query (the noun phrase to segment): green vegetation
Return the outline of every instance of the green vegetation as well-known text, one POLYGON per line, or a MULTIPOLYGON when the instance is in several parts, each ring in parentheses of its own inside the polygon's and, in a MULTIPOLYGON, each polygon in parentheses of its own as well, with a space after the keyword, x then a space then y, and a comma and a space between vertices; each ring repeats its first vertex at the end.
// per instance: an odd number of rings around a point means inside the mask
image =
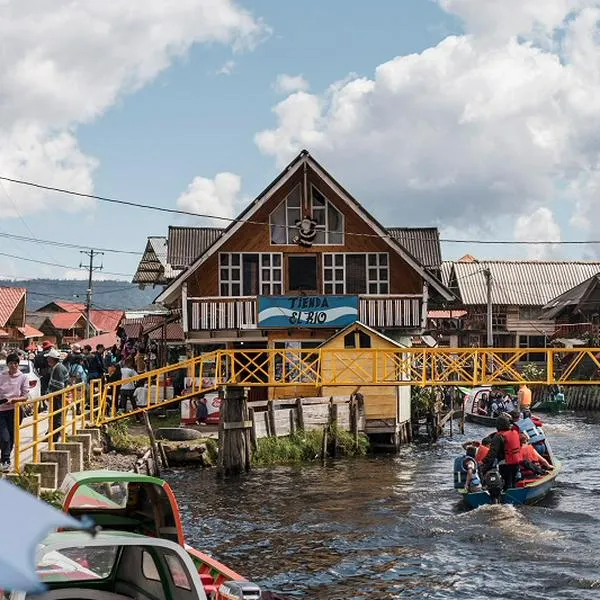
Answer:
MULTIPOLYGON (((258 447, 253 456, 253 463, 257 466, 270 466, 280 464, 292 464, 315 461, 321 458, 323 439, 323 430, 308 431, 299 431, 288 437, 274 438, 265 438, 258 440, 258 447)), ((356 445, 353 435, 347 431, 337 430, 338 446, 338 457, 364 456, 368 451, 369 447, 368 438, 361 434, 358 439, 358 445, 356 445)), ((328 455, 332 455, 334 435, 330 433, 328 438, 329 444, 328 455)))
POLYGON ((40 494, 40 499, 41 499, 58 509, 62 510, 63 503, 64 499, 64 493, 59 490, 50 490, 46 491, 42 490, 40 494))
POLYGON ((436 388, 432 387, 421 387, 413 386, 411 392, 411 405, 414 418, 417 419, 430 413, 434 408, 439 399, 436 388))
POLYGON ((130 430, 130 419, 124 419, 114 422, 106 426, 106 435, 108 442, 109 449, 114 450, 120 453, 136 453, 141 451, 149 446, 147 435, 133 434, 130 430))
POLYGON ((32 472, 23 472, 19 473, 11 474, 8 480, 11 483, 36 496, 39 494, 39 478, 32 472))

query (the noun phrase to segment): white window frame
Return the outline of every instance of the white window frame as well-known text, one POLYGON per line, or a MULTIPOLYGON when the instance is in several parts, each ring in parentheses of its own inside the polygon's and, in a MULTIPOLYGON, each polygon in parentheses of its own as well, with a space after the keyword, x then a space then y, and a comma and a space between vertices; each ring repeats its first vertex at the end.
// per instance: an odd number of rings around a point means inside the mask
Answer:
POLYGON ((279 252, 223 252, 218 254, 219 274, 219 295, 223 297, 244 297, 243 290, 243 259, 244 255, 258 255, 259 295, 282 295, 284 277, 283 268, 283 254, 279 252), (231 278, 231 273, 232 269, 239 269, 239 280, 231 278), (240 294, 232 294, 232 287, 235 283, 239 285, 240 294), (239 255, 239 265, 232 265, 232 255, 239 255), (221 263, 221 256, 228 256, 227 266, 221 263), (269 256, 269 265, 263 265, 263 256, 269 256), (269 286, 269 294, 262 293, 264 284, 269 286), (226 281, 222 277, 222 270, 226 270, 228 275, 226 281), (275 271, 278 269, 280 273, 280 280, 275 279, 275 271), (279 265, 274 264, 274 257, 279 256, 279 265), (274 290, 276 285, 279 285, 280 292, 275 294, 274 290), (223 293, 222 285, 227 285, 227 294, 223 293), (268 271, 268 280, 264 275, 268 271))
POLYGON ((346 256, 351 255, 365 255, 366 271, 365 275, 366 279, 366 291, 364 295, 374 296, 379 295, 386 296, 390 295, 390 262, 389 253, 384 252, 376 253, 363 253, 355 252, 337 253, 322 253, 322 274, 323 294, 330 295, 347 294, 346 283, 346 256), (334 277, 329 279, 326 275, 331 274, 343 269, 343 278, 341 282, 334 277), (381 279, 380 274, 380 268, 386 268, 387 272, 387 279, 381 279), (369 268, 377 270, 377 278, 370 279, 369 268), (332 266, 325 265, 325 256, 332 256, 332 266), (376 285, 378 289, 376 293, 369 291, 371 284, 376 285), (375 256, 375 265, 369 265, 369 256, 375 256), (336 265, 336 257, 343 257, 341 266, 336 265), (383 265, 381 255, 386 255, 387 264, 383 265), (381 288, 382 284, 387 285, 387 292, 381 292, 381 288), (327 285, 333 285, 333 291, 327 291, 327 285))
MULTIPOLYGON (((337 208, 317 186, 311 184, 309 201, 310 205, 310 212, 314 218, 313 193, 314 189, 325 199, 325 206, 318 209, 324 211, 325 216, 324 225, 316 225, 317 232, 324 232, 325 242, 314 242, 312 246, 340 246, 344 245, 345 239, 345 216, 343 212, 337 208), (329 210, 330 206, 339 213, 341 220, 341 231, 330 232, 329 228, 329 210), (342 236, 340 242, 330 243, 329 238, 331 233, 342 236)), ((300 218, 302 218, 306 209, 303 205, 302 190, 300 184, 297 184, 277 207, 269 214, 269 235, 270 245, 274 246, 287 245, 294 245, 293 239, 296 235, 295 226, 295 222, 289 223, 288 213, 290 209, 296 210, 299 207, 288 207, 288 197, 298 188, 300 188, 300 218), (280 208, 283 203, 285 206, 285 220, 286 242, 282 244, 272 242, 272 229, 273 225, 272 216, 280 208)))

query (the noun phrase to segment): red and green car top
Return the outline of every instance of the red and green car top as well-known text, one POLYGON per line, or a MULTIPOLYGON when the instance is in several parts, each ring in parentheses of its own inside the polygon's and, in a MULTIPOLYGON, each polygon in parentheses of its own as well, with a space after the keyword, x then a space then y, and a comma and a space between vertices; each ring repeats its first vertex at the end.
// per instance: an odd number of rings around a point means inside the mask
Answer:
POLYGON ((237 597, 248 600, 261 598, 260 588, 207 554, 188 546, 185 541, 180 512, 176 498, 169 484, 160 478, 128 472, 98 470, 72 473, 67 475, 61 488, 64 494, 63 509, 74 517, 90 516, 103 531, 122 531, 173 541, 186 549, 197 569, 209 598, 220 600, 237 597), (233 587, 241 589, 242 596, 232 596, 221 591, 233 587))

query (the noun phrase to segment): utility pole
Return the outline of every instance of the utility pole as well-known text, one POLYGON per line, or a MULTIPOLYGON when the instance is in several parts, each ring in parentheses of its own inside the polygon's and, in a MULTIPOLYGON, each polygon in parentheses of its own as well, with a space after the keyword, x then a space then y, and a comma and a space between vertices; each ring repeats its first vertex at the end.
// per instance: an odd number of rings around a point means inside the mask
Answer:
POLYGON ((491 271, 488 269, 484 269, 483 272, 486 281, 487 301, 486 327, 487 337, 487 347, 492 349, 493 345, 492 303, 492 280, 491 271))
MULTIPOLYGON (((90 337, 90 318, 92 302, 92 282, 93 272, 96 270, 101 270, 104 266, 95 266, 94 261, 95 257, 104 255, 104 253, 96 251, 93 248, 88 251, 81 251, 82 254, 89 256, 88 275, 88 284, 86 300, 86 339, 90 337)), ((80 263, 80 268, 84 265, 80 263)))

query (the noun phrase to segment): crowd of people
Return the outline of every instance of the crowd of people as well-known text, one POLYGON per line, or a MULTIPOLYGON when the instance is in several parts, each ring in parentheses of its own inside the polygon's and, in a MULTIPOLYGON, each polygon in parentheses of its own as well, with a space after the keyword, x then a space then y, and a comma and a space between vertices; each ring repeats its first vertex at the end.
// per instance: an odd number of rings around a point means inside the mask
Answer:
POLYGON ((504 490, 516 487, 520 481, 534 479, 545 475, 554 468, 547 458, 547 449, 544 442, 545 437, 541 429, 542 423, 527 410, 521 411, 515 409, 510 413, 501 413, 496 420, 497 431, 480 441, 469 441, 463 444, 466 453, 460 465, 464 477, 461 482, 467 490, 472 493, 481 491, 484 487, 487 474, 497 470, 502 479, 504 490))

